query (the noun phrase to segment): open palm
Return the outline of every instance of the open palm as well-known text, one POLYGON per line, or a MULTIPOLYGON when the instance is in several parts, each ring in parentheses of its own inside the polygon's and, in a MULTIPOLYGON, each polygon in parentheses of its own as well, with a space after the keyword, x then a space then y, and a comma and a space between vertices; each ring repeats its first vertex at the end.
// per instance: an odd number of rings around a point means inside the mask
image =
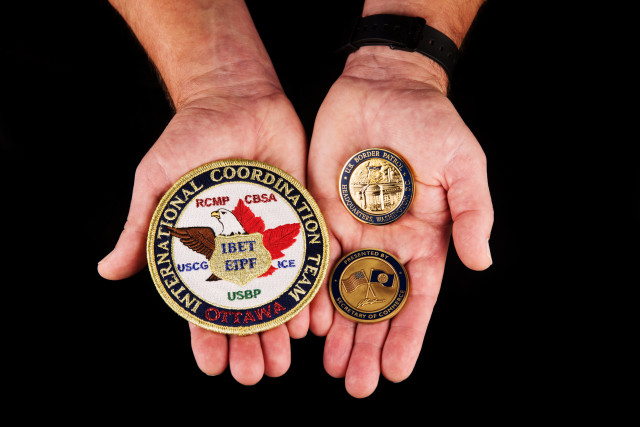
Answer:
MULTIPOLYGON (((248 95, 230 98, 210 97, 199 98, 180 108, 161 136, 145 156, 137 168, 130 210, 124 229, 115 248, 99 265, 99 273, 106 278, 116 280, 131 276, 146 265, 146 235, 153 212, 160 198, 182 175, 207 162, 233 158, 258 160, 279 167, 295 177, 304 184, 307 148, 303 129, 292 106, 281 91, 267 88, 248 95)), ((230 336, 214 333, 190 324, 194 356, 200 368, 208 374, 219 374, 229 366, 232 374, 241 384, 255 384, 265 375, 278 376, 286 372, 290 363, 290 337, 298 338, 304 336, 308 329, 309 318, 308 308, 286 324, 265 332, 244 337, 230 336)))
POLYGON ((330 90, 317 116, 309 154, 308 171, 308 185, 327 221, 331 239, 331 265, 344 254, 363 248, 378 248, 392 253, 404 264, 410 279, 409 297, 402 311, 389 321, 372 324, 357 324, 334 311, 325 285, 312 304, 311 329, 317 335, 326 335, 324 362, 328 374, 344 378, 348 392, 357 397, 367 396, 375 390, 381 373, 394 383, 409 377, 419 354, 430 317, 440 289, 449 240, 452 232, 457 253, 467 266, 476 270, 486 269, 491 263, 487 245, 493 218, 493 213, 487 183, 484 153, 447 98, 437 86, 427 82, 403 78, 371 78, 346 70, 330 90), (376 147, 387 148, 401 155, 413 167, 416 195, 408 211, 396 222, 382 226, 364 224, 352 217, 342 203, 337 188, 337 180, 346 161, 354 154, 362 150, 376 147))

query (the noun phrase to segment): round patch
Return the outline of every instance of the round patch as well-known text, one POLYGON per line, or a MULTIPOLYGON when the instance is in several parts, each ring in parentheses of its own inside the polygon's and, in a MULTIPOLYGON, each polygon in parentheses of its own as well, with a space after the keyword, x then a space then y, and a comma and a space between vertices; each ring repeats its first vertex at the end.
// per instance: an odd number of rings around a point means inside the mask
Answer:
POLYGON ((372 148, 357 153, 347 161, 341 173, 339 185, 339 191, 343 204, 352 215, 361 222, 377 225, 384 225, 396 221, 407 211, 413 199, 414 191, 413 175, 409 166, 399 155, 389 150, 380 148, 372 148))
POLYGON ((399 312, 405 303, 409 290, 409 278, 403 265, 392 255, 384 251, 376 249, 361 249, 344 256, 336 265, 333 270, 329 289, 331 298, 334 305, 343 316, 358 322, 377 322, 391 318, 399 312))
POLYGON ((157 290, 168 305, 182 317, 203 328, 222 333, 245 335, 270 329, 289 320, 311 301, 324 278, 328 263, 329 241, 325 222, 317 205, 305 188, 294 178, 278 168, 257 161, 226 160, 206 164, 186 174, 165 194, 157 207, 150 225, 147 244, 147 261, 157 290))

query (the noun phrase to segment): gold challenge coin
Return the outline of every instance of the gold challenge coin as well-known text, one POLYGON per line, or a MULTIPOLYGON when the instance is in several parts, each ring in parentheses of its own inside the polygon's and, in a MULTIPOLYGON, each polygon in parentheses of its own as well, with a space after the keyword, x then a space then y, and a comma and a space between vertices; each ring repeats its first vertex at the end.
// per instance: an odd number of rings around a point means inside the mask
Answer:
POLYGON ((409 278, 403 265, 392 255, 384 251, 376 249, 362 249, 348 254, 341 259, 334 268, 329 286, 329 290, 332 301, 337 310, 344 316, 357 322, 372 323, 389 319, 396 315, 403 307, 409 292, 409 278))
POLYGON ((151 222, 147 240, 147 260, 153 280, 160 295, 177 314, 200 327, 220 333, 246 335, 270 329, 289 320, 307 305, 316 294, 327 270, 329 249, 328 232, 320 210, 308 191, 294 178, 282 170, 261 162, 246 160, 226 160, 206 164, 186 174, 166 193, 158 205, 151 222))
POLYGON ((391 223, 399 219, 408 209, 413 199, 414 193, 414 184, 413 175, 407 162, 396 153, 382 148, 372 148, 355 153, 345 164, 340 175, 339 192, 342 202, 352 216, 362 222, 377 225, 383 225, 391 223))

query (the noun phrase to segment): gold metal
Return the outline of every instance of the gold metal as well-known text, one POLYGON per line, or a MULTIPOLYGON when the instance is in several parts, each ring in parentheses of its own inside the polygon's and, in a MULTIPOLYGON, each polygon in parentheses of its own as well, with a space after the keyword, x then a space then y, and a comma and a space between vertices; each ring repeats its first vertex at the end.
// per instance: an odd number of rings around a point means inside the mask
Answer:
POLYGON ((364 211, 371 214, 380 215, 388 213, 394 210, 400 203, 404 195, 403 179, 400 170, 390 162, 384 159, 379 158, 375 158, 364 162, 356 167, 349 183, 349 191, 354 202, 364 211))
POLYGON ((389 319, 396 315, 402 308, 408 295, 409 282, 407 273, 403 266, 391 255, 383 251, 375 249, 363 249, 346 255, 337 263, 333 270, 329 286, 331 299, 334 305, 343 316, 358 322, 372 323, 389 319))
POLYGON ((358 220, 367 224, 380 225, 388 224, 397 220, 407 211, 413 199, 415 189, 412 170, 407 162, 398 154, 383 148, 370 148, 354 154, 345 164, 341 172, 339 183, 339 192, 342 202, 350 213, 358 220))
POLYGON ((228 280, 242 286, 246 285, 250 281, 263 274, 268 270, 271 265, 272 258, 268 250, 264 247, 262 234, 258 233, 253 233, 249 234, 228 236, 215 236, 216 247, 224 249, 215 251, 210 259, 210 267, 213 274, 222 279, 228 280), (226 248, 243 247, 243 251, 232 251, 226 248))

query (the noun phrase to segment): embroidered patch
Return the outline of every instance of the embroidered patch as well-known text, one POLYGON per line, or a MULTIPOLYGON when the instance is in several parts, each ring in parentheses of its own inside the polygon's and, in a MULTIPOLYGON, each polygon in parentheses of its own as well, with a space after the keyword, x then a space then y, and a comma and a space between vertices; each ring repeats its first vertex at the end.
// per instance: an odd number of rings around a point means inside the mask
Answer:
POLYGON ((413 199, 414 193, 414 181, 410 167, 399 155, 389 150, 381 148, 372 148, 356 153, 346 162, 340 175, 339 192, 342 202, 352 216, 364 223, 376 225, 383 225, 391 223, 399 219, 408 209, 413 199))
POLYGON ((341 260, 337 262, 332 273, 329 288, 330 296, 335 307, 344 316, 354 321, 368 323, 377 322, 392 318, 401 310, 408 296, 409 288, 409 278, 403 265, 392 255, 384 251, 376 249, 362 249, 345 255, 341 260))
POLYGON ((147 244, 147 260, 157 290, 168 305, 183 318, 204 328, 221 333, 245 335, 270 329, 289 320, 308 304, 315 295, 325 275, 328 261, 329 241, 325 222, 316 203, 307 191, 296 179, 279 169, 261 162, 242 160, 227 160, 206 164, 185 175, 166 193, 156 209, 150 225, 147 244))

